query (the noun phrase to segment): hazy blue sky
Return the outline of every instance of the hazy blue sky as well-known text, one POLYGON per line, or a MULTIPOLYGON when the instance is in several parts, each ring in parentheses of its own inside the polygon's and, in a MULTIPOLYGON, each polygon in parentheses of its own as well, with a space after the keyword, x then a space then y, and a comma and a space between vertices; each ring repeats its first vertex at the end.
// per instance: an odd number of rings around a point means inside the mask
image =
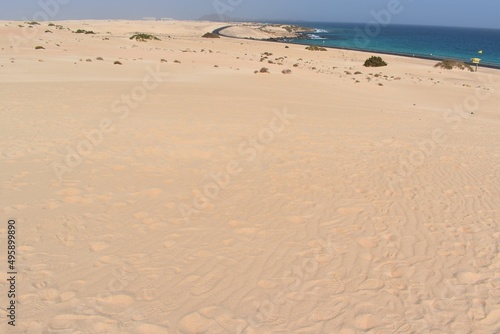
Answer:
MULTIPOLYGON (((346 22, 359 22, 363 23, 373 20, 371 11, 377 12, 386 8, 390 2, 399 0, 142 0, 138 1, 128 0, 1 0, 0 19, 8 20, 39 19, 34 14, 45 11, 52 15, 53 5, 44 10, 42 4, 58 3, 60 8, 50 20, 77 19, 139 19, 146 16, 165 17, 171 17, 179 19, 195 19, 205 14, 216 13, 215 4, 217 4, 226 9, 225 14, 233 17, 251 19, 303 20, 311 21, 346 22)), ((401 13, 392 16, 391 23, 400 24, 413 24, 500 28, 500 0, 400 0, 402 9, 401 13)))

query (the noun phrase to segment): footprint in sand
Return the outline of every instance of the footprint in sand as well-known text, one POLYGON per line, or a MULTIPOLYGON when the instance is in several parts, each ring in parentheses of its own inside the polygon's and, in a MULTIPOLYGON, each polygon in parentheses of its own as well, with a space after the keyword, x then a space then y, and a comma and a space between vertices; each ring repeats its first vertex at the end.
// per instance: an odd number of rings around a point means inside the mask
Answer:
POLYGON ((392 278, 400 278, 404 276, 408 276, 412 275, 415 271, 415 268, 413 267, 409 264, 405 262, 401 261, 392 261, 382 265, 377 269, 385 275, 392 278))
POLYGON ((172 332, 167 329, 167 328, 155 325, 149 324, 137 324, 136 327, 135 333, 140 334, 167 334, 172 332))
POLYGON ((179 322, 177 328, 180 333, 185 334, 191 334, 195 333, 200 334, 207 333, 210 326, 211 320, 204 317, 197 312, 186 315, 179 322))
POLYGON ((204 294, 212 290, 222 279, 221 275, 214 274, 210 274, 206 276, 205 276, 195 283, 191 290, 191 294, 197 296, 203 295, 204 294))
POLYGON ((81 201, 82 199, 81 194, 81 190, 76 188, 67 188, 58 192, 58 195, 62 197, 62 200, 66 203, 77 203, 81 201))
POLYGON ((128 295, 122 294, 117 294, 115 295, 111 295, 103 297, 95 298, 95 309, 99 312, 104 314, 113 315, 124 312, 135 303, 135 299, 128 295))
POLYGON ((89 244, 89 249, 93 252, 99 252, 108 248, 109 246, 109 244, 105 242, 92 242, 90 243, 89 244))
POLYGON ((334 301, 328 301, 314 309, 308 319, 310 321, 316 322, 321 321, 327 321, 335 318, 343 314, 345 310, 350 304, 342 300, 338 301, 336 300, 334 301))
POLYGON ((238 328, 244 328, 244 321, 234 319, 231 311, 223 307, 213 306, 214 307, 209 307, 199 310, 200 314, 205 317, 213 320, 228 333, 233 333, 238 332, 238 328))

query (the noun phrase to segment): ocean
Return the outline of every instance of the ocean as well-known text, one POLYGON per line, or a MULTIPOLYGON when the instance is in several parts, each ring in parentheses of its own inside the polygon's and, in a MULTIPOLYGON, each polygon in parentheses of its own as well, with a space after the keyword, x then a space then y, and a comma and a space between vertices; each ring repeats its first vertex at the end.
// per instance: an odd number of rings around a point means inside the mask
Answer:
POLYGON ((500 30, 491 29, 400 25, 371 25, 350 23, 285 22, 287 23, 314 29, 316 31, 304 35, 302 39, 284 40, 290 43, 309 44, 330 47, 370 51, 433 59, 454 59, 469 62, 471 58, 480 58, 483 65, 500 68, 500 30))

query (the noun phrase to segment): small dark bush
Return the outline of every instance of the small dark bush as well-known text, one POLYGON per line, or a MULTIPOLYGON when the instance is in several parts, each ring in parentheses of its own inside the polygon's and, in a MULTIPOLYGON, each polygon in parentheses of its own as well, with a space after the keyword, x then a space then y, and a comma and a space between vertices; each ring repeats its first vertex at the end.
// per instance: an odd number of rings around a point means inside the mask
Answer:
POLYGON ((284 74, 290 74, 293 72, 289 69, 285 69, 281 72, 284 74))
POLYGON ((117 65, 121 65, 123 64, 119 61, 115 61, 114 64, 117 65))
POLYGON ((472 67, 470 65, 459 61, 447 59, 436 64, 434 67, 439 68, 446 69, 450 70, 456 68, 463 70, 467 69, 468 70, 472 72, 474 71, 472 67))
POLYGON ((138 41, 144 41, 142 42, 149 40, 159 40, 157 41, 161 40, 155 36, 148 34, 142 33, 138 33, 140 34, 136 34, 129 38, 132 40, 134 39, 138 41))
POLYGON ((26 22, 26 24, 31 25, 39 25, 41 24, 35 21, 31 22, 26 22))
POLYGON ((49 23, 48 26, 55 26, 55 24, 51 23, 49 23))
POLYGON ((372 56, 365 61, 364 66, 367 67, 378 67, 387 66, 387 64, 381 57, 377 56, 372 56))
POLYGON ((305 48, 308 50, 313 51, 327 51, 327 49, 325 48, 314 45, 310 46, 305 48))
POLYGON ((179 63, 180 65, 181 61, 177 60, 174 60, 174 63, 179 63))
POLYGON ((206 33, 201 37, 206 38, 220 38, 220 36, 216 34, 209 32, 206 33))
POLYGON ((105 60, 101 57, 97 57, 96 60, 102 61, 105 60))
POLYGON ((259 72, 262 73, 269 73, 269 72, 268 68, 262 67, 264 68, 261 68, 259 72))
POLYGON ((36 46, 35 49, 37 50, 42 49, 46 49, 42 46, 36 46))
POLYGON ((92 31, 89 31, 81 29, 77 29, 79 30, 74 31, 74 33, 79 34, 96 34, 92 31))

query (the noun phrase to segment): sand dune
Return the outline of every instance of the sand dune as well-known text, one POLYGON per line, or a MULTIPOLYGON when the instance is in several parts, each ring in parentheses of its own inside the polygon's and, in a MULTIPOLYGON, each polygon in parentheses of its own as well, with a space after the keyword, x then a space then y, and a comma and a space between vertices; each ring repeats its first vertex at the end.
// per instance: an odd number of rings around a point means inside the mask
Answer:
MULTIPOLYGON (((500 154, 499 71, 480 68, 478 73, 438 70, 431 61, 385 56, 389 66, 372 70, 361 66, 369 53, 334 50, 310 52, 303 46, 235 39, 204 39, 201 35, 222 25, 204 22, 64 21, 60 30, 44 23, 30 28, 23 22, 0 22, 0 35, 20 37, 14 47, 8 39, 0 40, 0 162, 1 215, 0 240, 6 241, 8 219, 16 218, 18 234, 18 315, 16 329, 0 321, 1 333, 495 333, 500 331, 499 286, 500 154), (139 31, 156 35, 161 41, 136 42, 128 38, 139 31), (74 34, 77 29, 93 30, 96 34, 74 34), (31 38, 23 37, 27 28, 38 32, 31 38), (267 66, 270 74, 253 73, 267 66), (282 75, 282 69, 292 69, 291 75, 282 75)), ((6 301, 7 269, 0 270, 1 301, 6 301)), ((2 306, 0 313, 5 320, 8 311, 2 306)), ((0 258, 5 261, 4 245, 0 258)))

